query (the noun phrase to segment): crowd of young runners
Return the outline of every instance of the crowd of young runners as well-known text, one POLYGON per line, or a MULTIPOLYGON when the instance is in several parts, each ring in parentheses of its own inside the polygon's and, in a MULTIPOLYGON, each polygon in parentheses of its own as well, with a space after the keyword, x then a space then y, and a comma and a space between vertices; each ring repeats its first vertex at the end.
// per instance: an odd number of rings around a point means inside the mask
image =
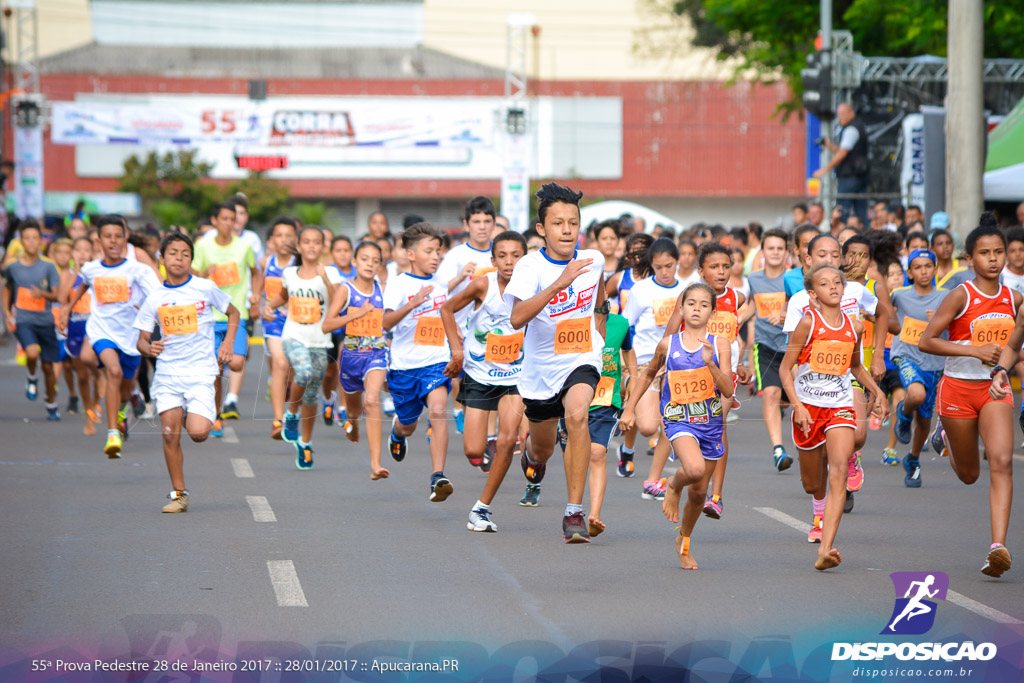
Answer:
POLYGON ((537 223, 525 234, 507 230, 487 197, 470 199, 462 216, 466 241, 451 248, 449 234, 413 216, 392 236, 386 217, 375 213, 358 242, 283 216, 271 223, 265 246, 250 229, 244 196, 219 204, 196 241, 182 232, 139 236, 118 216, 95 217, 93 229, 45 244, 39 225, 26 220, 5 262, 4 317, 26 355, 28 400, 44 395, 47 420, 61 420, 56 394, 62 373, 70 395, 66 412, 83 416, 85 436, 106 416, 105 455, 121 458, 133 418, 157 417, 172 488, 163 512, 186 512, 190 503, 183 470, 182 431, 195 443, 224 434, 224 420, 240 419, 239 394, 252 342, 262 341, 269 370, 270 439, 289 443, 300 471, 314 467, 313 435, 317 423, 337 424, 351 443, 367 443, 371 480, 390 477, 384 461, 402 462, 425 409, 431 466, 428 499, 442 503, 456 490, 446 471, 451 414, 468 463, 489 475, 466 521, 469 531, 497 532, 492 506, 499 488, 517 458, 526 481, 521 506, 537 506, 549 459, 561 450, 568 487, 561 529, 566 543, 586 543, 606 530, 602 512, 611 439, 622 434, 612 466, 620 478, 634 477, 637 442, 654 457, 637 494, 662 503, 664 516, 679 525, 675 543, 681 568, 697 569, 690 540, 699 516, 723 519, 725 474, 739 393, 760 393, 772 464, 780 473, 793 466, 785 432, 792 441, 804 491, 812 496, 810 543, 819 544, 814 566, 821 571, 840 564, 836 531, 864 482, 862 455, 868 429, 892 429, 881 463, 903 466, 907 488, 922 486, 921 451, 930 448, 948 457, 956 476, 967 485, 980 478, 980 438, 990 475, 991 544, 981 571, 998 577, 1011 567, 1006 538, 1012 496, 1013 400, 1010 385, 1024 340, 1024 229, 1000 230, 987 213, 963 243, 963 259, 953 258, 954 240, 946 229, 902 232, 799 224, 792 230, 696 228, 686 233, 633 234, 629 223, 608 220, 580 232, 579 192, 551 182, 539 189, 537 223), (910 446, 899 459, 896 442, 910 446), (589 483, 589 513, 582 506, 589 483))

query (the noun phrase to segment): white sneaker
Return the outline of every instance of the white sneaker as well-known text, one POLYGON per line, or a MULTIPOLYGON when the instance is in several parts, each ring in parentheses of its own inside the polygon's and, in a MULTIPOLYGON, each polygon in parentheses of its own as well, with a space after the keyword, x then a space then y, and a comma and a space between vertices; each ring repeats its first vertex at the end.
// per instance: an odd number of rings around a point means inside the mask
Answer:
POLYGON ((479 532, 496 532, 498 527, 489 519, 489 515, 492 514, 490 508, 477 507, 470 511, 467 526, 468 530, 479 532))
POLYGON ((150 401, 146 406, 145 410, 142 415, 140 419, 151 420, 156 419, 157 415, 155 405, 155 401, 150 401))
POLYGON ((395 407, 394 402, 390 394, 385 394, 384 398, 382 402, 382 406, 384 414, 389 415, 395 415, 395 407))

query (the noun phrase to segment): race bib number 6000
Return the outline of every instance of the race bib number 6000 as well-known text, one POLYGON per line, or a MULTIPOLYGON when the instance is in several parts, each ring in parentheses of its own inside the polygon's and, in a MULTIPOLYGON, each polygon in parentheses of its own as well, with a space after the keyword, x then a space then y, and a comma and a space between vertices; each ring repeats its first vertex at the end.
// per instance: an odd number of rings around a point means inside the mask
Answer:
POLYGON ((591 318, 578 318, 560 321, 556 327, 554 350, 555 354, 584 353, 592 351, 591 324, 591 318))

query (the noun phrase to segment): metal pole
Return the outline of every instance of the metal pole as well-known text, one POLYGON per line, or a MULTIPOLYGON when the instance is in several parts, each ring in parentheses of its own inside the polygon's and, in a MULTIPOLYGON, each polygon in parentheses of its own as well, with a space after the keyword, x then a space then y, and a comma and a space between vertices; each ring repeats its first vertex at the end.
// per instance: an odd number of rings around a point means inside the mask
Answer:
MULTIPOLYGON (((832 0, 820 0, 820 14, 822 45, 823 55, 826 61, 825 65, 832 69, 834 62, 831 54, 832 40, 832 0)), ((832 172, 821 176, 819 198, 824 208, 827 220, 831 214, 831 208, 835 200, 835 183, 832 172)), ((832 118, 820 120, 821 137, 831 140, 833 133, 832 118)), ((823 146, 820 150, 820 167, 824 168, 831 160, 832 153, 823 146)), ((830 110, 833 98, 831 92, 822 94, 828 98, 830 110)))
POLYGON ((977 224, 979 216, 983 209, 984 138, 985 132, 983 91, 983 0, 948 0, 948 77, 946 129, 946 209, 949 215, 951 228, 959 238, 960 243, 977 224))

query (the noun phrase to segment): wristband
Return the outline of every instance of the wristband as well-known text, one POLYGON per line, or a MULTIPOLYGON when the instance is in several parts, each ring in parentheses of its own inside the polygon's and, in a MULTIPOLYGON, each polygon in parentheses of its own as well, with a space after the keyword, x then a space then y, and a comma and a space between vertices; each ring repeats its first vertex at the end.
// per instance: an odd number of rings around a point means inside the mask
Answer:
POLYGON ((990 378, 994 378, 995 375, 1000 371, 1006 372, 1009 376, 1009 371, 1004 367, 1000 365, 996 365, 992 370, 990 374, 990 378))
POLYGON ((598 314, 605 314, 605 315, 609 314, 610 310, 609 306, 607 304, 599 307, 595 307, 594 312, 598 314))

